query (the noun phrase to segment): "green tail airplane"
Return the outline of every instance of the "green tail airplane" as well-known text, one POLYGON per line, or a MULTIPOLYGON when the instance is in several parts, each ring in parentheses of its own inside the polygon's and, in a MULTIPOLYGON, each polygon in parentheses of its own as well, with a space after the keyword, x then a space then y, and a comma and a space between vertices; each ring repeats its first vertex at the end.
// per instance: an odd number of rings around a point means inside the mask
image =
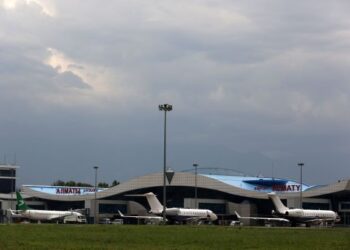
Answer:
POLYGON ((13 216, 18 216, 32 220, 40 221, 44 221, 57 220, 62 219, 68 216, 75 216, 81 220, 85 218, 85 216, 78 212, 72 211, 66 211, 44 210, 38 210, 29 208, 25 202, 23 198, 19 192, 16 192, 17 204, 17 209, 19 209, 15 211, 11 210, 10 211, 13 216))

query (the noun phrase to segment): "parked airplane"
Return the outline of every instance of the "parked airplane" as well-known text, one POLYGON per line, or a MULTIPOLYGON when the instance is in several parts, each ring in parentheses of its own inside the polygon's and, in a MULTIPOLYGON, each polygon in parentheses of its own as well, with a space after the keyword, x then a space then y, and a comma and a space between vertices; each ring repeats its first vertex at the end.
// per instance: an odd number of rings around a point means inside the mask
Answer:
POLYGON ((283 204, 278 196, 274 192, 267 195, 272 201, 276 209, 276 212, 272 212, 277 215, 290 221, 293 227, 299 224, 304 224, 307 226, 314 224, 328 223, 329 221, 333 226, 335 222, 339 222, 340 218, 338 214, 331 210, 322 210, 300 209, 291 209, 287 207, 283 204))
POLYGON ((11 215, 14 217, 19 217, 37 221, 49 221, 63 219, 68 216, 75 216, 82 219, 86 217, 80 213, 73 211, 65 211, 43 210, 39 210, 31 209, 27 206, 19 192, 16 192, 17 200, 17 204, 18 210, 10 210, 11 215))
POLYGON ((132 219, 143 220, 146 224, 150 223, 151 224, 159 224, 163 221, 163 217, 154 215, 135 216, 127 215, 122 214, 118 209, 118 212, 121 218, 132 219))
MULTIPOLYGON (((165 211, 167 219, 171 221, 186 222, 192 222, 199 221, 203 220, 212 222, 213 221, 217 220, 217 215, 213 212, 211 210, 205 209, 197 209, 177 208, 166 208, 165 211)), ((159 201, 154 193, 151 192, 149 193, 138 195, 129 195, 132 196, 141 196, 146 197, 151 209, 150 213, 157 215, 162 215, 163 210, 163 206, 159 201)))
POLYGON ((288 219, 272 217, 243 217, 239 215, 237 211, 235 211, 235 213, 238 219, 242 224, 244 220, 253 220, 262 221, 267 224, 270 224, 271 222, 278 223, 289 223, 290 221, 288 219))

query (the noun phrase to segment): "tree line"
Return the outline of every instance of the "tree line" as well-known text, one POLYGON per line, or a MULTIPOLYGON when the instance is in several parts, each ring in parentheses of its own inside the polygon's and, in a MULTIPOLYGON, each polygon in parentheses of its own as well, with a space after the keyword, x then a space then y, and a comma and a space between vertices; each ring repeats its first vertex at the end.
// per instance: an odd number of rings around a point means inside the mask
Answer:
MULTIPOLYGON (((50 185, 55 186, 63 186, 80 187, 93 187, 95 186, 88 183, 72 181, 72 180, 66 182, 62 180, 56 180, 58 181, 55 181, 50 185)), ((107 188, 115 186, 120 184, 120 182, 116 180, 115 180, 109 185, 108 183, 104 182, 99 182, 97 185, 97 187, 103 188, 107 188)))

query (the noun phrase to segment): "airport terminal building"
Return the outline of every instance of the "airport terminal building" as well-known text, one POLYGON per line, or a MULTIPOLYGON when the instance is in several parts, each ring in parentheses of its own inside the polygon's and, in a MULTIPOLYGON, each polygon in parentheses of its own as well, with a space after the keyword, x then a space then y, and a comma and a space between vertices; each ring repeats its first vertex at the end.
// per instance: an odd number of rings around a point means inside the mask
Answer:
MULTIPOLYGON (((196 174, 185 172, 175 172, 170 182, 167 182, 167 207, 176 207, 195 208, 197 203, 199 208, 210 209, 218 215, 219 219, 218 223, 226 223, 235 217, 235 210, 243 216, 271 216, 271 212, 274 208, 272 203, 266 195, 270 192, 276 192, 288 207, 300 207, 300 192, 302 188, 303 208, 318 209, 331 209, 337 212, 341 218, 341 224, 350 225, 350 180, 340 180, 336 183, 324 186, 311 186, 291 180, 275 178, 205 174, 196 174), (195 190, 197 190, 197 199, 195 199, 195 190)), ((111 218, 116 216, 119 210, 126 214, 139 215, 145 215, 149 209, 146 199, 142 197, 128 196, 134 194, 143 194, 149 192, 154 192, 162 203, 163 193, 163 173, 155 173, 135 178, 108 189, 98 189, 96 193, 94 188, 88 187, 68 187, 25 185, 21 186, 21 191, 29 206, 34 208, 56 210, 85 209, 89 221, 93 221, 95 214, 98 220, 107 217, 111 218)), ((0 197, 3 210, 7 208, 5 204, 9 200, 9 195, 0 197)))

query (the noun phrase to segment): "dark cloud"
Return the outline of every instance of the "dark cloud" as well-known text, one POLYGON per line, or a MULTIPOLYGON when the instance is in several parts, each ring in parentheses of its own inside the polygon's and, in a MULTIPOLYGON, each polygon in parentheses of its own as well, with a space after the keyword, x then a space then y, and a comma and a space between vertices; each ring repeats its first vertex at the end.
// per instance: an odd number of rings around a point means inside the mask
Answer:
POLYGON ((261 1, 137 1, 121 1, 87 2, 62 0, 58 1, 41 1, 17 4, 14 9, 5 9, 0 1, 0 111, 3 118, 0 124, 0 152, 11 154, 16 151, 21 167, 21 183, 47 183, 56 179, 80 179, 88 182, 93 174, 92 165, 100 164, 104 181, 121 180, 160 170, 162 163, 162 114, 157 109, 157 104, 168 102, 174 104, 174 109, 169 115, 169 165, 176 170, 189 168, 194 160, 204 166, 231 167, 247 173, 271 175, 273 166, 275 174, 281 177, 297 178, 296 162, 303 161, 307 164, 305 180, 317 184, 348 177, 349 125, 349 59, 350 36, 348 11, 350 7, 348 1, 321 2, 317 1, 292 2, 267 0, 261 1), (332 164, 332 174, 325 174, 332 164))

